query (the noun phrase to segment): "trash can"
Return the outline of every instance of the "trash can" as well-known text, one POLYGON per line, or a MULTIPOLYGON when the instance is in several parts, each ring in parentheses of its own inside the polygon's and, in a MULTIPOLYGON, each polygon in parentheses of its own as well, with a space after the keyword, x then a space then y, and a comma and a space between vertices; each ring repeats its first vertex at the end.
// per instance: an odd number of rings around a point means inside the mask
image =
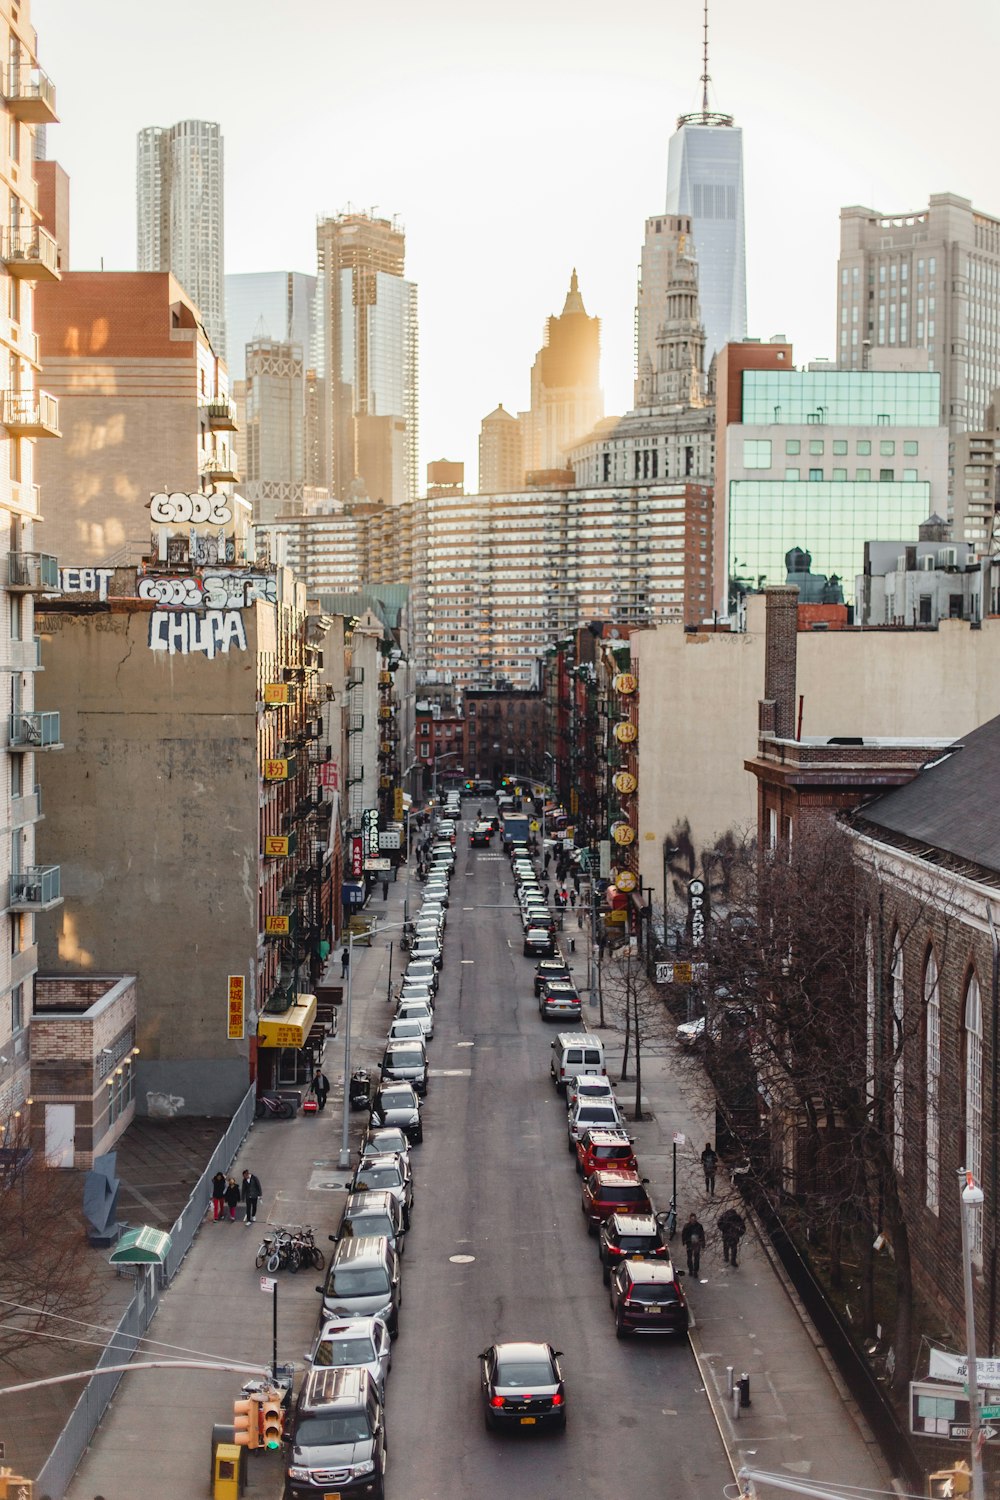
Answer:
POLYGON ((241 1492, 241 1456, 244 1450, 234 1443, 220 1443, 215 1446, 213 1456, 213 1483, 212 1494, 213 1500, 239 1500, 241 1492))

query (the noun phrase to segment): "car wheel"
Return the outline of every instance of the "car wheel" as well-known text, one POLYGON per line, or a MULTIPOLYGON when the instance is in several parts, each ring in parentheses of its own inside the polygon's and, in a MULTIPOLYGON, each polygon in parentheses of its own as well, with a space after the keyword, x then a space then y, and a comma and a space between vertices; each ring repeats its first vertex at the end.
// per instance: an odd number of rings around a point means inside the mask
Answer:
POLYGON ((571 1135, 568 1139, 568 1143, 567 1148, 570 1153, 574 1153, 576 1150, 576 1144, 571 1135))
POLYGON ((610 1267, 602 1262, 602 1279, 605 1286, 610 1286, 610 1267))
POLYGON ((583 1175, 582 1163, 579 1156, 579 1153, 577 1153, 576 1168, 577 1174, 581 1176, 583 1175))
POLYGON ((488 1408, 484 1406, 484 1426, 487 1431, 493 1431, 495 1428, 495 1422, 488 1408))
POLYGON ((592 1220, 588 1218, 588 1223, 587 1225, 588 1233, 592 1238, 597 1232, 597 1225, 592 1220))
POLYGON ((567 1422, 565 1411, 554 1425, 557 1432, 565 1435, 567 1422))
POLYGON ((619 1314, 615 1319, 616 1337, 620 1340, 625 1340, 628 1336, 628 1332, 619 1314))

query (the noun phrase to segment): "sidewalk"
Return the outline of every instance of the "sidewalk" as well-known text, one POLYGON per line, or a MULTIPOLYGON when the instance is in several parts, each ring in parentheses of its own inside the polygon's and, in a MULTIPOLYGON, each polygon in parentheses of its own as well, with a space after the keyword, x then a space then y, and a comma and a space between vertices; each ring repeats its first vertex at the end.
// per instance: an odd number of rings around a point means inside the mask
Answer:
MULTIPOLYGON (((720 1169, 714 1202, 706 1193, 699 1158, 705 1142, 714 1138, 714 1104, 710 1087, 698 1068, 678 1053, 668 1024, 668 1040, 642 1050, 642 1111, 652 1117, 630 1125, 643 1174, 650 1178, 653 1201, 661 1208, 670 1203, 673 1134, 686 1137, 677 1155, 677 1231, 673 1252, 681 1269, 686 1265, 679 1232, 689 1213, 695 1212, 709 1236, 698 1279, 686 1276, 684 1284, 693 1318, 690 1340, 714 1416, 735 1473, 743 1466, 843 1486, 888 1489, 890 1472, 878 1446, 781 1267, 747 1208, 739 1206, 748 1226, 737 1269, 724 1264, 714 1224, 729 1194, 729 1177, 720 1169), (750 1377, 751 1406, 736 1417, 727 1390, 727 1366, 750 1377)), ((622 1037, 610 1030, 604 1032, 609 1074, 617 1081, 621 1071, 622 1037)), ((631 1113, 635 1094, 633 1057, 629 1082, 615 1086, 620 1103, 631 1113)), ((586 1025, 596 1027, 597 1010, 585 1005, 586 1025)))

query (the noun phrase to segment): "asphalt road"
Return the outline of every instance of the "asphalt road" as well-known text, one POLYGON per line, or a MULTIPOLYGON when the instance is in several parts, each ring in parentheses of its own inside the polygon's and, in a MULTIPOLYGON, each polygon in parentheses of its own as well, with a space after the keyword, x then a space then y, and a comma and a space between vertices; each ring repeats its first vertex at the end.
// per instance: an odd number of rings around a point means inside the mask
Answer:
POLYGON ((596 1251, 580 1211, 580 1181, 567 1150, 564 1103, 548 1081, 548 1045, 558 1026, 541 1021, 532 992, 533 959, 524 958, 508 860, 496 851, 470 850, 466 822, 460 825, 433 1042, 424 1144, 413 1151, 417 1198, 404 1263, 402 1316, 387 1399, 388 1493, 416 1500, 466 1500, 479 1495, 565 1500, 567 1496, 720 1496, 731 1475, 688 1343, 650 1338, 617 1342, 596 1251), (568 1433, 491 1434, 484 1429, 478 1389, 478 1351, 497 1338, 547 1339, 564 1352, 568 1433))

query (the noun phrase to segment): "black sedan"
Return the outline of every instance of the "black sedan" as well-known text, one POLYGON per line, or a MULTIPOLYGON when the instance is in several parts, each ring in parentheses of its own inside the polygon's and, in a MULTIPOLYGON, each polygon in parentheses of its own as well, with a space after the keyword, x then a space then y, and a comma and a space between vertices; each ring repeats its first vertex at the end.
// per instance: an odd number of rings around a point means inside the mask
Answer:
POLYGON ((533 924, 526 929, 524 938, 523 949, 524 956, 549 957, 554 952, 555 944, 553 932, 547 927, 533 924))
POLYGON ((546 1426, 564 1430, 566 1423, 566 1391, 558 1361, 561 1353, 547 1343, 525 1342, 506 1342, 491 1345, 480 1354, 481 1380, 485 1426, 491 1430, 496 1428, 546 1426))
POLYGON ((370 1128, 394 1127, 402 1130, 408 1140, 415 1145, 423 1140, 423 1129, 420 1114, 421 1103, 410 1083, 385 1083, 378 1090, 371 1104, 370 1128))

